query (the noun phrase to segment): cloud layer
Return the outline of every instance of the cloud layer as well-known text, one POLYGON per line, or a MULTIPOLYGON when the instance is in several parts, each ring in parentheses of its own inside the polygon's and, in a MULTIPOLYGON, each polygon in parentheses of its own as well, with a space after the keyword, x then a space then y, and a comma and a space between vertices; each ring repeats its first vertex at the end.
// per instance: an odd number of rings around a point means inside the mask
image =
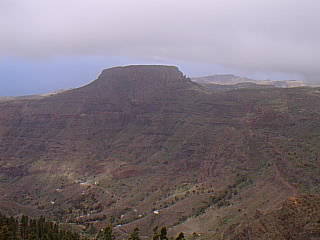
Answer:
POLYGON ((317 79, 320 72, 318 65, 320 61, 320 30, 319 26, 320 18, 320 1, 309 0, 192 0, 69 0, 1 0, 0 5, 0 27, 1 31, 0 56, 14 56, 32 58, 42 58, 62 56, 80 56, 87 55, 140 57, 154 59, 180 60, 211 64, 218 64, 228 67, 252 71, 264 71, 283 72, 303 74, 308 79, 317 79))

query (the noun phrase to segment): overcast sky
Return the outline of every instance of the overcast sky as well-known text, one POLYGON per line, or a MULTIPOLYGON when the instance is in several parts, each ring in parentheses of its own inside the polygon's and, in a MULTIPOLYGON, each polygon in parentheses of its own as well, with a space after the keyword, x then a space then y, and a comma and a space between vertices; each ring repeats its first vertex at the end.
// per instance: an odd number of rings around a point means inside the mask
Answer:
POLYGON ((141 0, 0 0, 0 95, 17 95, 35 93, 62 88, 73 87, 84 84, 94 79, 103 68, 119 65, 147 63, 172 64, 178 65, 189 75, 203 75, 228 72, 261 78, 303 78, 316 81, 320 73, 318 65, 320 61, 320 1, 315 0, 141 0))

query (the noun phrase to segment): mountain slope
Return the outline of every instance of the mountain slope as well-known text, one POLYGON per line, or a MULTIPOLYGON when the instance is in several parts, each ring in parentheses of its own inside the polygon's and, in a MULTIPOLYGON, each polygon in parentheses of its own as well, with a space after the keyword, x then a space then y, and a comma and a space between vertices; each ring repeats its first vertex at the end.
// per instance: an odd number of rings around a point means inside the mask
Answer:
POLYGON ((300 193, 319 193, 319 146, 320 129, 317 124, 320 117, 320 91, 314 88, 280 89, 276 88, 256 89, 241 89, 233 91, 212 93, 184 76, 176 67, 164 66, 128 66, 104 70, 97 80, 86 86, 39 99, 17 99, 0 102, 0 189, 4 193, 0 198, 1 209, 5 213, 12 214, 47 215, 55 219, 85 226, 91 223, 101 228, 112 216, 120 234, 131 230, 138 225, 145 232, 150 232, 155 225, 168 225, 172 234, 181 231, 191 234, 195 232, 202 233, 206 236, 215 236, 228 231, 230 225, 238 225, 248 216, 254 216, 256 209, 271 211, 287 198, 300 193))
POLYGON ((266 214, 257 211, 253 219, 250 221, 241 225, 239 229, 243 228, 233 239, 241 240, 250 239, 259 239, 263 240, 276 239, 282 240, 289 239, 303 240, 320 239, 320 220, 319 222, 320 199, 318 195, 304 195, 302 196, 289 198, 282 204, 281 208, 266 214))

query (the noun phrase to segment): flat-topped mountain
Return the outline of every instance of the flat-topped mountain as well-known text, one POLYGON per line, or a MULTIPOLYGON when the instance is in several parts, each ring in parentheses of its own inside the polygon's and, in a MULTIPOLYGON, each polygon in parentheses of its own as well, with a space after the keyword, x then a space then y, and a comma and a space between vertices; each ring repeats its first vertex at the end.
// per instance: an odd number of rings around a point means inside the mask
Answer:
POLYGON ((242 220, 253 218, 257 209, 266 212, 273 211, 288 198, 301 193, 319 193, 320 150, 319 146, 320 92, 319 88, 262 88, 215 92, 192 82, 173 66, 127 66, 104 70, 98 79, 83 87, 39 98, 16 98, 0 102, 0 187, 1 191, 0 202, 1 212, 12 215, 27 214, 33 216, 45 215, 53 219, 80 226, 85 231, 92 224, 98 229, 106 224, 112 215, 117 233, 124 234, 138 225, 143 232, 151 233, 154 226, 168 225, 171 234, 182 231, 191 236, 195 232, 207 237, 222 236, 232 236, 232 227, 241 226, 242 220))
POLYGON ((182 74, 177 67, 171 66, 136 65, 131 66, 121 67, 116 67, 104 70, 98 78, 90 84, 81 90, 90 91, 92 88, 96 93, 105 94, 105 95, 115 93, 133 98, 136 97, 143 97, 138 95, 140 94, 146 97, 153 97, 162 91, 171 90, 178 88, 185 88, 191 85, 193 83, 182 74))
POLYGON ((162 87, 160 88, 172 87, 190 83, 190 81, 184 77, 183 73, 175 66, 148 65, 131 65, 133 66, 116 67, 104 70, 96 81, 94 81, 94 84, 106 84, 107 87, 111 87, 115 84, 120 83, 127 84, 128 89, 134 85, 138 85, 145 84, 150 87, 162 87))
MULTIPOLYGON (((57 113, 64 113, 68 114, 75 113, 89 113, 94 111, 117 112, 131 112, 135 110, 133 106, 140 105, 141 108, 150 106, 157 107, 157 100, 171 98, 175 91, 181 92, 199 88, 200 86, 192 82, 181 73, 177 67, 167 66, 138 65, 134 66, 117 67, 104 70, 96 80, 85 86, 80 88, 62 92, 61 94, 56 94, 48 98, 43 99, 41 102, 45 109, 38 106, 35 107, 35 111, 57 113), (44 106, 49 103, 51 107, 44 106)), ((39 102, 35 102, 36 106, 39 102)))

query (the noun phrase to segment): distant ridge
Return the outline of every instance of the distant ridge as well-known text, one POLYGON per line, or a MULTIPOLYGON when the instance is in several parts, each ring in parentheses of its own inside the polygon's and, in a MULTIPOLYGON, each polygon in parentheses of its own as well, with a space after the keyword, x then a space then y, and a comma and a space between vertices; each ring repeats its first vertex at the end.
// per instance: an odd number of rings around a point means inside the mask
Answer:
POLYGON ((253 83, 259 85, 267 85, 275 87, 283 88, 302 87, 307 85, 302 81, 294 80, 256 80, 245 77, 238 76, 230 74, 220 74, 218 75, 211 75, 209 76, 192 78, 193 81, 198 83, 201 84, 210 84, 229 85, 233 85, 241 83, 253 83))

